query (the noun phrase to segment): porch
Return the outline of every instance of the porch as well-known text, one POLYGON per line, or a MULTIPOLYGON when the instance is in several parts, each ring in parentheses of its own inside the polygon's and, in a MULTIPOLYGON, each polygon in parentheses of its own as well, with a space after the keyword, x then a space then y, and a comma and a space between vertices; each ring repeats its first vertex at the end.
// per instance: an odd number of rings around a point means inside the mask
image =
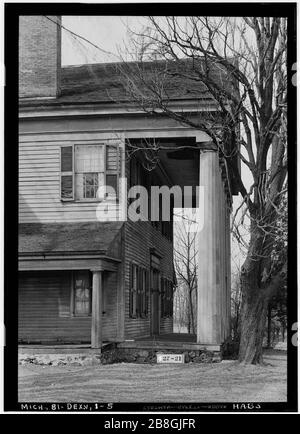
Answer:
POLYGON ((92 348, 91 344, 31 345, 19 345, 19 364, 31 363, 38 364, 64 364, 77 363, 81 364, 96 363, 108 364, 117 362, 138 363, 148 363, 152 364, 157 362, 157 355, 163 353, 169 353, 184 354, 184 361, 196 363, 211 362, 219 362, 222 358, 222 352, 221 345, 205 344, 199 344, 196 340, 196 335, 172 333, 153 336, 147 336, 133 340, 126 340, 122 342, 103 342, 101 348, 92 348))
POLYGON ((206 343, 197 343, 197 336, 193 334, 183 333, 169 333, 165 334, 143 337, 125 341, 117 344, 118 348, 127 349, 132 349, 165 350, 182 350, 199 350, 220 351, 222 345, 218 345, 206 343))
MULTIPOLYGON (((221 347, 220 345, 207 344, 198 344, 196 335, 185 333, 170 333, 153 336, 147 336, 140 338, 132 339, 117 343, 105 342, 102 343, 102 350, 104 350, 112 345, 116 345, 119 349, 156 350, 170 350, 179 351, 186 350, 190 351, 195 350, 195 351, 199 350, 220 351, 221 347)), ((89 353, 98 354, 102 351, 99 349, 92 348, 90 344, 59 344, 55 343, 51 344, 37 344, 19 344, 19 354, 53 354, 57 353, 64 354, 69 354, 80 353, 87 354, 89 353)))

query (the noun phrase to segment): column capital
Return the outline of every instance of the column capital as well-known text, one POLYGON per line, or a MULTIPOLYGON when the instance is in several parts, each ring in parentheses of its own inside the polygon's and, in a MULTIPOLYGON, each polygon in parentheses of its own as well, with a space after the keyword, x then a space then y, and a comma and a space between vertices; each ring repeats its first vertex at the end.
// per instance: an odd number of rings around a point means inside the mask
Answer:
POLYGON ((199 143, 199 147, 200 153, 209 152, 216 152, 218 151, 218 147, 217 146, 214 142, 210 141, 211 142, 207 142, 199 143))

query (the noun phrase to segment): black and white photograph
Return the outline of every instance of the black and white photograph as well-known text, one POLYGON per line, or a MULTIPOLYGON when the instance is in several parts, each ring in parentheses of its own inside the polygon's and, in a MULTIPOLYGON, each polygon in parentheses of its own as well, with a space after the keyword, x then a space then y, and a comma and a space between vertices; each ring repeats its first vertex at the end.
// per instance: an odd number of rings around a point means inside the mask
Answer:
POLYGON ((106 413, 103 428, 142 431, 150 429, 189 430, 200 428, 190 413, 235 412, 297 412, 297 262, 296 17, 296 3, 167 3, 157 4, 45 3, 5 3, 5 69, 6 73, 4 163, 4 321, 5 329, 4 366, 4 412, 34 413, 67 412, 106 413), (136 417, 118 418, 118 412, 143 412, 152 415, 144 424, 136 417), (170 413, 159 419, 157 413, 170 413))

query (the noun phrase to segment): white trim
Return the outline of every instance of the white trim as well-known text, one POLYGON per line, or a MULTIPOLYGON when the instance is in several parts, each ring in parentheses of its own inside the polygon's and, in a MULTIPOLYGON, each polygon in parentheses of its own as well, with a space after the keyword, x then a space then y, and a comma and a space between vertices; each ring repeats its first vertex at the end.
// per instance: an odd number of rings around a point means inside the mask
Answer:
MULTIPOLYGON (((102 104, 95 101, 95 103, 82 106, 72 105, 59 106, 43 107, 38 106, 34 107, 19 106, 19 118, 31 118, 50 117, 73 116, 92 116, 103 115, 136 114, 141 114, 146 115, 147 113, 145 110, 137 108, 131 105, 119 107, 112 105, 100 108, 95 106, 102 104)), ((198 100, 186 101, 182 100, 179 105, 177 102, 169 105, 173 111, 183 113, 181 112, 196 113, 200 111, 209 112, 221 111, 218 105, 213 100, 208 101, 198 100)), ((164 110, 156 110, 157 113, 164 113, 164 110)))
POLYGON ((25 133, 20 132, 20 142, 24 143, 32 140, 28 137, 39 135, 39 138, 32 138, 36 142, 61 142, 65 140, 75 142, 85 141, 110 140, 120 140, 120 144, 123 144, 125 139, 136 138, 151 138, 160 137, 164 138, 191 137, 195 137, 196 142, 204 142, 211 141, 211 138, 204 132, 193 128, 181 127, 168 127, 163 129, 159 128, 143 128, 139 129, 135 128, 126 130, 116 131, 118 130, 113 131, 110 129, 104 130, 64 131, 23 132, 25 133), (97 135, 97 138, 85 138, 83 134, 97 135), (54 135, 60 137, 56 139, 51 138, 54 135), (77 137, 73 139, 71 136, 73 135, 77 137), (120 138, 115 138, 117 134, 120 138))

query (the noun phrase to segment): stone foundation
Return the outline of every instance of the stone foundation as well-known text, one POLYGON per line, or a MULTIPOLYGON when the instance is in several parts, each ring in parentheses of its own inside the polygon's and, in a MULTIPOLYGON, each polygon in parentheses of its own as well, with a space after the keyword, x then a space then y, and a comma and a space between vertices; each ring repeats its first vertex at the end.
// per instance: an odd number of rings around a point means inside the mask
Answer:
POLYGON ((205 350, 195 350, 191 351, 177 350, 151 350, 127 348, 127 349, 116 348, 108 351, 104 351, 101 355, 102 364, 123 362, 130 363, 148 363, 152 364, 156 363, 157 359, 157 354, 184 354, 184 359, 185 363, 212 363, 221 361, 221 353, 205 350))
POLYGON ((151 350, 128 348, 124 349, 113 346, 103 350, 101 354, 80 353, 76 354, 25 354, 19 354, 19 364, 23 365, 30 364, 60 366, 66 365, 83 366, 118 363, 131 363, 156 364, 157 360, 157 354, 184 354, 185 363, 212 363, 219 362, 222 360, 220 352, 204 350, 192 350, 187 351, 181 350, 151 350))
POLYGON ((101 363, 101 354, 58 354, 48 354, 19 354, 19 365, 33 364, 37 365, 60 366, 68 365, 79 366, 85 366, 96 365, 101 363))

